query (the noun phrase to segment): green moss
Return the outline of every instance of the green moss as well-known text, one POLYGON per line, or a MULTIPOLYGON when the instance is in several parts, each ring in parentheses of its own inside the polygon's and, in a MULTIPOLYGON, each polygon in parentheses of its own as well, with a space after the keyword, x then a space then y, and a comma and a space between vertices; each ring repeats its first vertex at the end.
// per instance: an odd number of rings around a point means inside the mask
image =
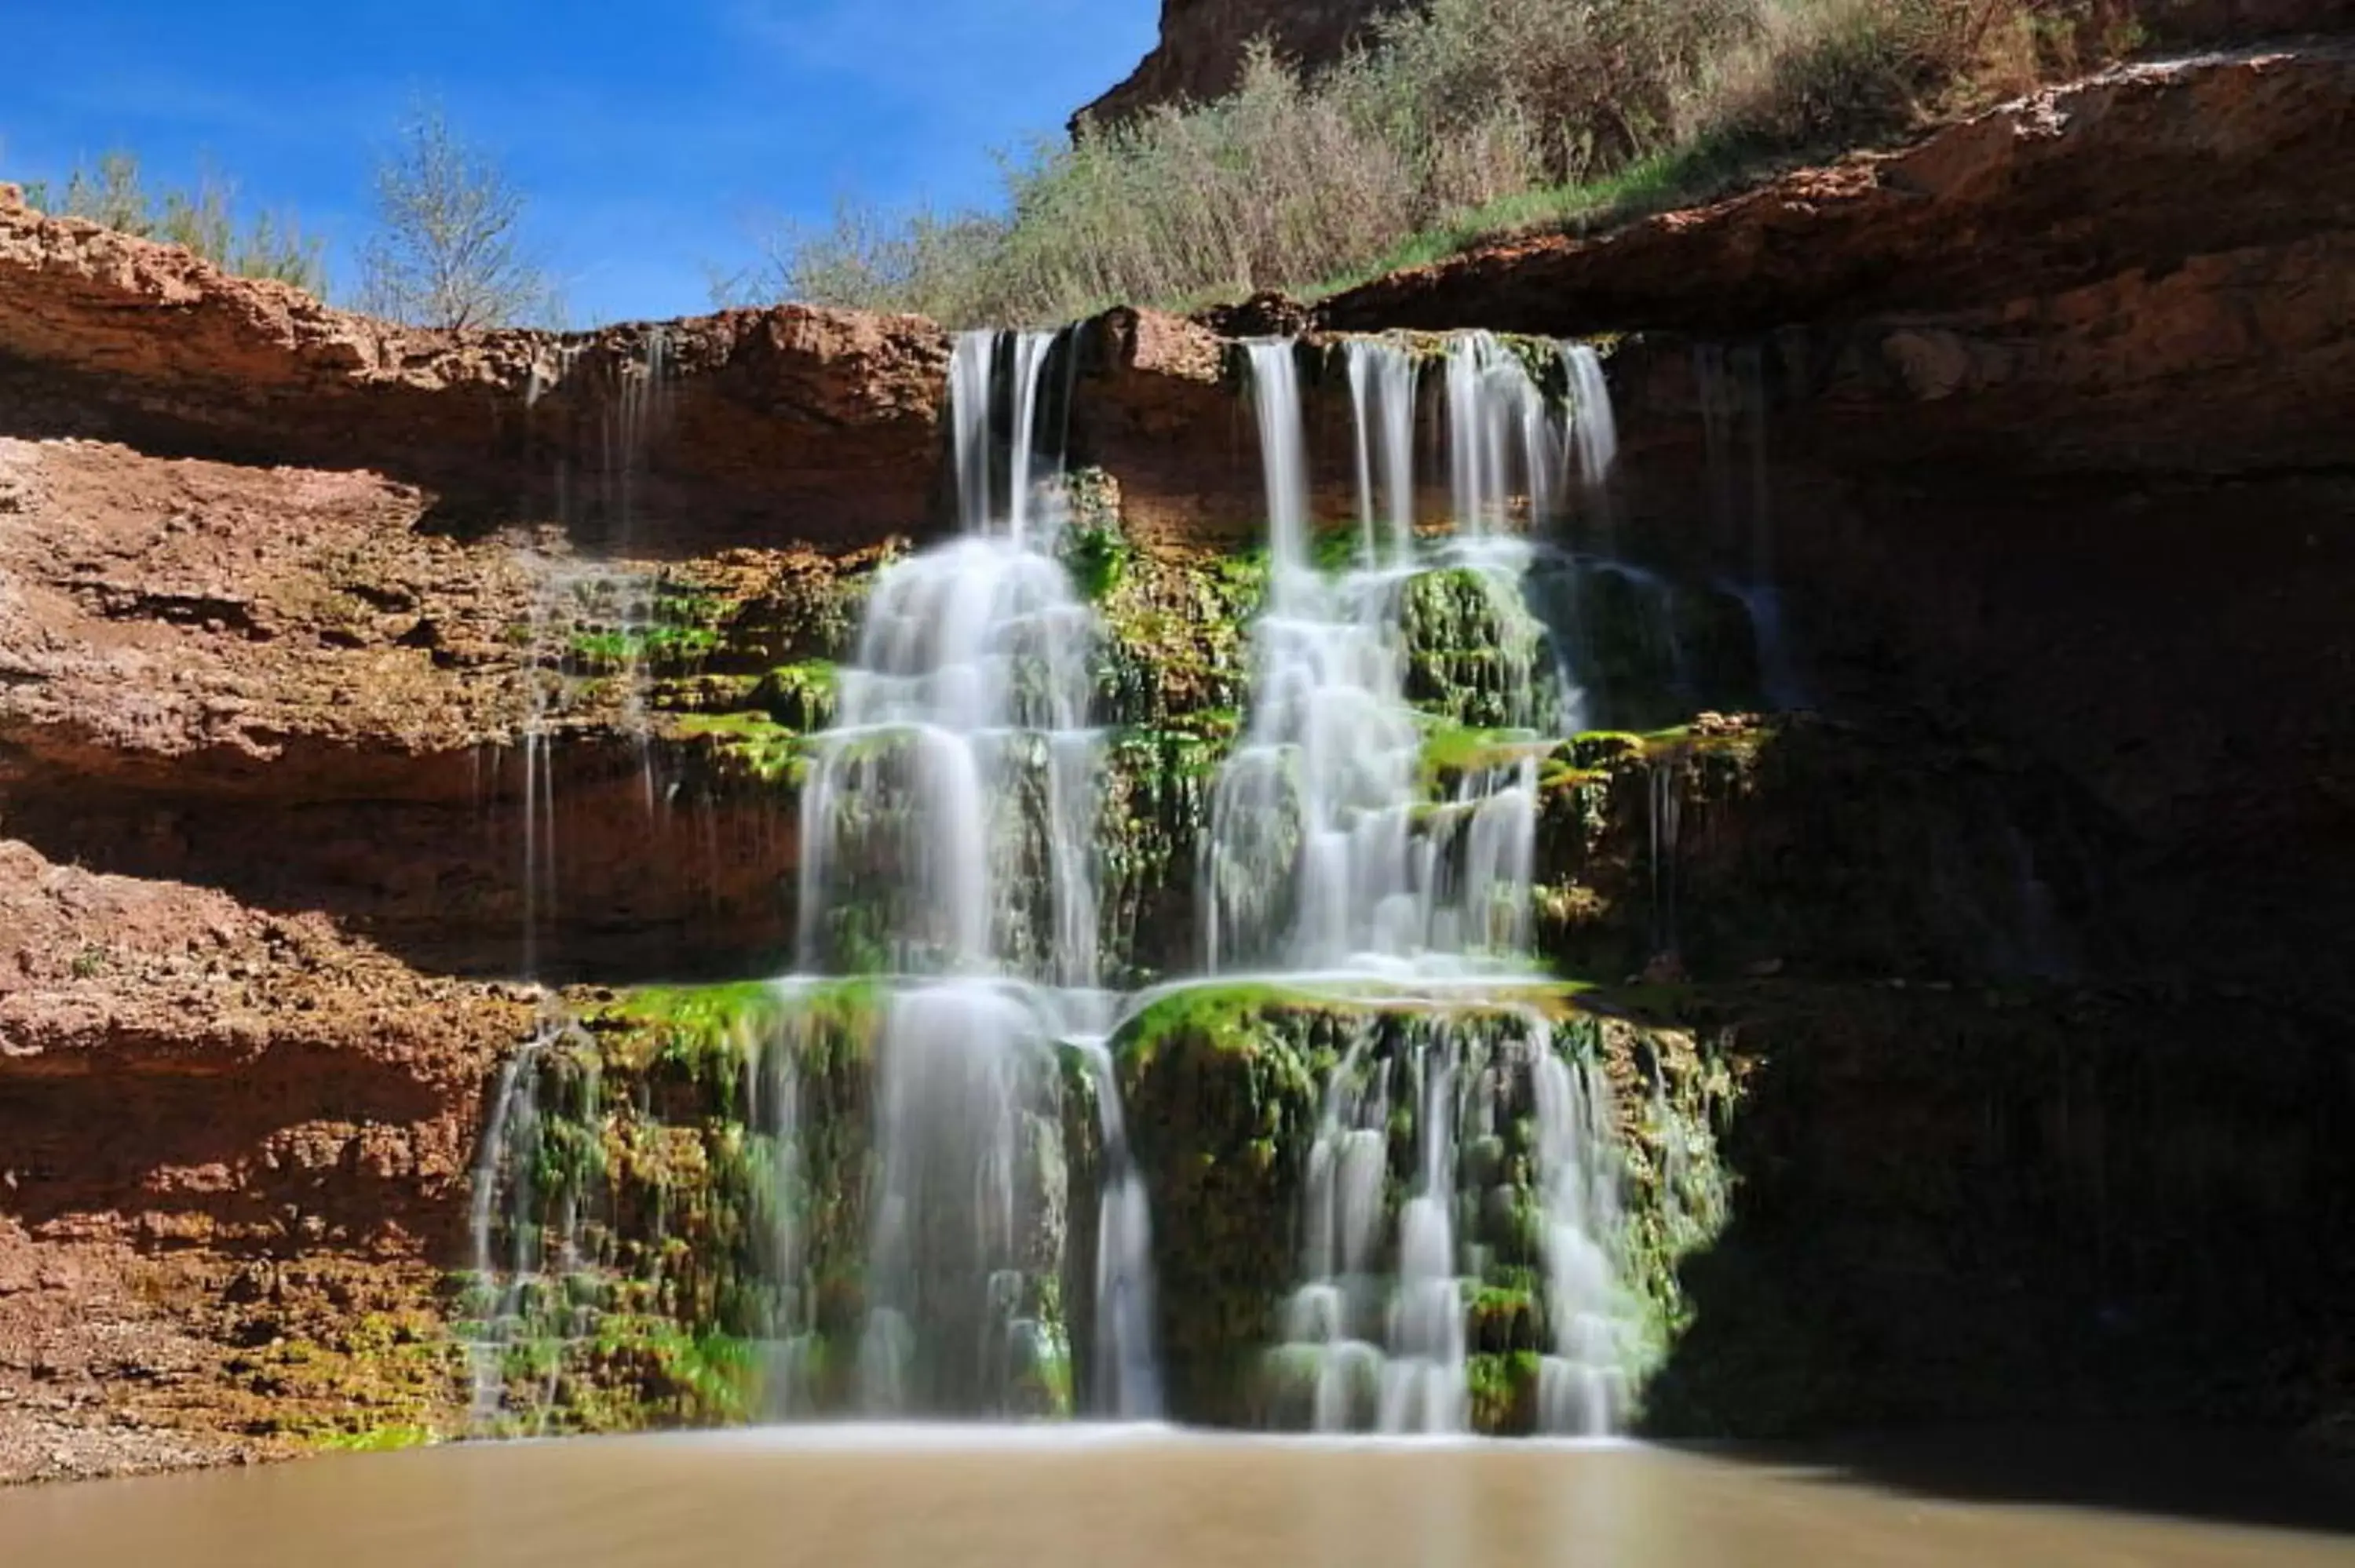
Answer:
POLYGON ((1419 573, 1404 585, 1399 611, 1406 650, 1405 692, 1410 700, 1427 712, 1465 726, 1479 728, 1529 727, 1554 708, 1552 662, 1544 656, 1545 630, 1522 600, 1518 585, 1496 574, 1460 567, 1419 573))
POLYGON ((314 1440, 312 1446, 324 1452, 387 1453, 435 1445, 445 1441, 444 1436, 433 1427, 410 1424, 393 1423, 352 1432, 324 1433, 314 1440))
POLYGON ((1583 733, 1568 742, 1569 758, 1572 766, 1582 770, 1607 770, 1622 763, 1641 759, 1646 753, 1646 737, 1636 734, 1606 731, 1583 733))
POLYGON ((1533 1288, 1477 1284, 1466 1308, 1467 1342, 1474 1351, 1492 1354, 1542 1351, 1549 1344, 1540 1294, 1533 1288))
POLYGON ((720 647, 719 633, 709 627, 659 624, 576 634, 571 641, 571 651, 578 662, 594 667, 680 664, 704 657, 720 647))
POLYGON ((837 666, 829 661, 815 660, 776 666, 759 678, 751 692, 752 703, 780 726, 806 734, 818 733, 833 722, 836 711, 837 666))
POLYGON ((1063 553, 1064 563, 1079 596, 1091 602, 1101 603, 1119 586, 1128 568, 1132 552, 1116 525, 1079 527, 1067 534, 1063 553))
POLYGON ((1512 1352, 1473 1354, 1466 1359, 1466 1372, 1472 1430, 1487 1436, 1529 1436, 1538 1430, 1541 1358, 1535 1351, 1517 1351, 1512 1352))
POLYGON ((1427 795, 1446 793, 1462 775, 1513 767, 1533 753, 1545 754, 1552 744, 1521 730, 1472 728, 1444 718, 1426 722, 1422 750, 1423 784, 1427 795))
POLYGON ((717 760, 724 769, 749 776, 763 784, 799 784, 807 766, 806 745, 801 733, 780 723, 767 711, 714 715, 698 714, 684 715, 676 721, 675 733, 683 739, 709 743, 717 760))
POLYGON ((1264 592, 1266 567, 1264 551, 1236 556, 1162 555, 1132 549, 1098 607, 1108 634, 1099 652, 1098 674, 1102 710, 1114 722, 1154 729, 1188 726, 1205 710, 1236 710, 1245 701, 1249 674, 1249 622, 1264 592))

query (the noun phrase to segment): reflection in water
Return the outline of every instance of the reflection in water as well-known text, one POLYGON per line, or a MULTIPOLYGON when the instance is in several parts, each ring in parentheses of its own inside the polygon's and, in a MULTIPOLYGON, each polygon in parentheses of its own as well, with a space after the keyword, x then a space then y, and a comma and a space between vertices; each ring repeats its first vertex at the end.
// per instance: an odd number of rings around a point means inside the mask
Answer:
MULTIPOLYGON (((252 1472, 54 1487, 0 1495, 0 1535, 10 1568, 112 1563, 414 1568, 421 1564, 824 1564, 827 1568, 1190 1568, 1197 1564, 1281 1564, 1283 1568, 1601 1568, 1731 1563, 1809 1568, 1836 1564, 2130 1563, 2162 1568, 2355 1562, 2355 1535, 2062 1506, 2066 1468, 1983 1440, 1967 1483, 1943 1487, 1916 1469, 1912 1491, 1848 1480, 1833 1467, 1633 1446, 1233 1438, 1131 1428, 803 1427, 703 1436, 464 1447, 412 1455, 335 1459, 252 1472), (1989 1466, 2008 1464, 2026 1485, 2001 1488, 1989 1466), (1960 1498, 2051 1498, 2036 1505, 1960 1498)), ((2239 1448, 2198 1461, 2218 1489, 2206 1505, 2217 1519, 2326 1519, 2312 1509, 2285 1513, 2264 1456, 2239 1448)), ((2169 1471, 2122 1451, 2107 1473, 2169 1471)), ((2182 1506, 2154 1492, 2143 1506, 2182 1506)))

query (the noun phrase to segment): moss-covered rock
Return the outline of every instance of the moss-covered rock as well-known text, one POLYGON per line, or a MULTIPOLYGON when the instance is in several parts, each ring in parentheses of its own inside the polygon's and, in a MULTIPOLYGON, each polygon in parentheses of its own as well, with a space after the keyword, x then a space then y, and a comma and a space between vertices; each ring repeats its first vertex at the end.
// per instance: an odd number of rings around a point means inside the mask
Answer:
POLYGON ((856 1287, 865 1237, 870 1053, 881 1022, 876 988, 854 981, 794 989, 767 984, 637 991, 583 1005, 571 1022, 527 1047, 500 1117, 487 1215, 493 1277, 464 1282, 462 1302, 511 1410, 552 1429, 606 1430, 735 1419, 759 1413, 772 1391, 762 1380, 783 1346, 854 1345, 863 1311, 856 1287))
POLYGON ((1368 987, 1337 993, 1258 984, 1201 984, 1166 993, 1128 1022, 1114 1043, 1139 1160, 1153 1202, 1163 1371, 1173 1415, 1218 1424, 1305 1425, 1323 1396, 1370 1420, 1375 1404, 1348 1392, 1369 1365, 1343 1341, 1381 1341, 1381 1299, 1367 1300, 1333 1343, 1284 1343, 1284 1303, 1304 1282, 1302 1231, 1310 1156, 1337 1074, 1352 1075, 1352 1102, 1388 1107, 1379 1269, 1390 1271, 1400 1208, 1423 1182, 1414 1064, 1437 1048, 1457 1060, 1488 1133, 1451 1132, 1457 1162, 1448 1175, 1465 1281, 1467 1340, 1491 1385, 1475 1391, 1476 1430, 1529 1431, 1538 1425, 1535 1361, 1554 1348, 1545 1316, 1542 1181, 1529 1053, 1550 1050, 1584 1065, 1610 1093, 1617 1145, 1607 1160, 1626 1202, 1625 1229, 1614 1236, 1636 1332, 1635 1374, 1657 1363, 1689 1320, 1677 1265, 1722 1224, 1726 1204, 1710 1131, 1738 1086, 1692 1035, 1588 1014, 1572 986, 1501 983, 1490 991, 1442 997, 1368 987))
MULTIPOLYGON (((878 1107, 891 1087, 892 1020, 908 1001, 876 980, 845 980, 638 990, 580 1001, 571 1019, 527 1048, 496 1117, 487 1208, 490 1275, 457 1282, 462 1329, 508 1421, 535 1430, 594 1431, 856 1411, 873 1390, 861 1360, 879 1352, 872 1202, 900 1181, 879 1161, 878 1107)), ((919 1278, 920 1289, 961 1291, 1002 1330, 1001 1353, 975 1361, 954 1301, 896 1302, 928 1318, 926 1334, 899 1374, 912 1411, 993 1408, 1007 1414, 1069 1415, 1076 1393, 1066 1301, 1092 1287, 1092 1255, 1071 1256, 1074 1210, 1092 1213, 1097 1142, 1093 1086, 1047 1049, 1015 1064, 1017 1234, 1001 1278, 919 1278)), ((912 1214, 913 1223, 969 1230, 970 1176, 947 1171, 946 1206, 912 1214)), ((924 1256, 962 1256, 954 1245, 926 1245, 924 1256)), ((943 1192, 909 1188, 901 1195, 925 1204, 943 1192)), ((925 1060, 903 1058, 899 1072, 925 1072, 925 1060)))
POLYGON ((1518 582, 1508 575, 1465 567, 1418 573, 1401 587, 1398 616, 1405 651, 1404 695, 1423 711, 1472 729, 1531 728, 1550 723, 1561 703, 1545 629, 1522 601, 1518 582))

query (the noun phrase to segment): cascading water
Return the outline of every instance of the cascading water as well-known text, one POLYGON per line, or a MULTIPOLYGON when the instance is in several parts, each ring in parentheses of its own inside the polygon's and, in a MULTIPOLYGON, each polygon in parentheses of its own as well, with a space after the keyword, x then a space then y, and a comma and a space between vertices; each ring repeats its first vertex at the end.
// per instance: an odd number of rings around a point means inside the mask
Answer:
POLYGON ((1270 588, 1254 631, 1255 686, 1248 732, 1219 776, 1205 859, 1206 946, 1214 973, 1271 968, 1327 984, 1380 986, 1430 1011, 1410 1044, 1359 1042, 1334 1071, 1308 1168, 1302 1286, 1287 1309, 1285 1358, 1308 1364, 1308 1416, 1320 1430, 1462 1431, 1469 1419, 1465 1305, 1477 1249, 1459 1231, 1468 1167, 1462 1150, 1494 1144, 1499 1097, 1535 1077, 1550 1311, 1559 1330, 1540 1419, 1557 1431, 1605 1430, 1625 1406, 1607 1388, 1624 1340, 1613 1319, 1614 1216, 1596 1200, 1614 1156, 1606 1128, 1582 1109, 1608 1100, 1596 1073, 1557 1056, 1542 1018, 1504 1052, 1452 1022, 1450 998, 1488 1002, 1524 975, 1540 757, 1575 717, 1576 685, 1540 654, 1519 590, 1530 548, 1513 525, 1550 517, 1572 471, 1593 492, 1616 450, 1598 360, 1581 345, 1562 352, 1568 410, 1550 405, 1519 354, 1488 334, 1465 334, 1449 344, 1444 383, 1453 537, 1424 543, 1414 527, 1415 362, 1402 344, 1365 340, 1347 345, 1359 524, 1353 563, 1330 575, 1316 568, 1303 413, 1293 344, 1257 342, 1247 350, 1270 514, 1270 588), (1483 628, 1478 683, 1457 685, 1417 637, 1423 621, 1452 616, 1483 628), (1430 800, 1431 748, 1454 737, 1453 789, 1430 800), (1394 1105, 1412 1122, 1412 1162, 1401 1170, 1391 1141, 1394 1105), (1388 1216, 1383 1192, 1395 1181, 1403 1199, 1388 1216))
MULTIPOLYGON (((1429 810, 1421 787, 1428 720, 1408 700, 1407 601, 1442 561, 1417 549, 1412 528, 1411 422, 1372 392, 1410 397, 1413 377, 1397 370, 1401 351, 1390 344, 1352 344, 1352 384, 1369 392, 1359 403, 1360 472, 1384 472, 1383 499, 1400 510, 1380 516, 1373 497, 1360 496, 1364 527, 1355 565, 1328 576, 1313 561, 1305 448, 1293 345, 1272 341, 1249 345, 1270 516, 1271 558, 1267 602, 1253 630, 1255 680, 1250 728, 1217 781, 1206 867, 1207 949, 1213 972, 1270 967, 1412 973, 1511 951, 1518 944, 1528 885, 1536 750, 1467 770, 1452 800, 1429 810)), ((1498 658, 1497 715, 1529 729, 1560 727, 1533 662, 1498 658)), ((1522 616, 1507 569, 1487 562, 1465 569, 1500 618, 1522 616)), ((1528 424, 1484 410, 1473 423, 1485 432, 1528 424)), ((1503 382, 1485 369, 1466 395, 1483 399, 1503 382)), ((1524 471, 1550 460, 1525 458, 1524 471)))
MULTIPOLYGON (((591 1344, 601 1309, 714 1324, 707 1286, 726 1292, 721 1334, 762 1370, 765 1414, 1004 1415, 1069 1410, 1075 1383, 1095 1415, 1157 1414, 1148 1203, 1131 1154, 1110 1038, 1119 1002, 1106 989, 1107 869, 1123 819, 1104 810, 1103 628, 1061 564, 1067 517, 1059 435, 1073 356, 1050 334, 966 335, 949 369, 958 536, 883 567, 868 588, 854 652, 834 669, 830 728, 793 742, 801 779, 799 962, 720 1060, 733 1081, 704 1153, 756 1171, 750 1198, 727 1208, 723 1268, 681 1282, 668 1262, 687 1253, 654 1167, 606 1171, 636 1157, 613 1128, 659 1119, 663 1089, 626 1061, 599 1087, 599 1023, 521 1055, 497 1098, 474 1218, 493 1320, 591 1344), (1085 1333, 1092 1356, 1072 1377, 1070 1345, 1085 1333), (541 1173, 580 1146, 589 1165, 541 1173)), ((1276 970, 1369 1022, 1327 1084, 1309 1161, 1299 1288, 1284 1315, 1285 1355, 1314 1371, 1306 1417, 1324 1429, 1497 1430, 1494 1298, 1522 1299, 1529 1425, 1569 1434, 1612 1430, 1630 1410, 1635 1335, 1621 1283, 1620 1154, 1600 1058, 1527 960, 1541 765, 1582 721, 1582 692, 1524 597, 1538 531, 1599 518, 1615 439, 1600 360, 1583 344, 1542 352, 1467 334, 1433 364, 1401 340, 1345 345, 1357 487, 1353 533, 1318 534, 1297 351, 1288 343, 1248 347, 1271 524, 1266 594, 1252 635, 1254 683, 1245 732, 1210 788, 1199 916, 1213 977, 1276 970)), ((514 1357, 478 1384, 486 1407, 518 1384, 514 1357)))
MULTIPOLYGON (((1047 1284, 1054 1260, 1040 1256, 1042 1222, 1058 1202, 1039 1154, 1051 1140, 1058 1045, 1071 1044, 1098 1065, 1111 1006, 1101 990, 1094 839, 1103 738, 1090 724, 1097 624, 1055 556, 1061 528, 1058 454, 1045 449, 1039 409, 1057 341, 1050 334, 972 334, 958 340, 950 373, 963 536, 888 567, 874 586, 854 662, 838 672, 837 724, 816 740, 803 802, 802 962, 805 971, 881 973, 892 988, 878 1052, 877 1160, 858 1380, 863 1404, 877 1414, 1011 1411, 1013 1384, 1068 1354, 1047 1284), (998 451, 991 409, 1010 408, 1011 440, 998 451)), ((1147 1366, 1144 1207, 1127 1164, 1114 1083, 1107 1066, 1095 1073, 1106 1159, 1100 1234, 1099 1340, 1110 1336, 1099 1400, 1114 1412, 1146 1413, 1154 1395, 1123 1370, 1147 1366)))

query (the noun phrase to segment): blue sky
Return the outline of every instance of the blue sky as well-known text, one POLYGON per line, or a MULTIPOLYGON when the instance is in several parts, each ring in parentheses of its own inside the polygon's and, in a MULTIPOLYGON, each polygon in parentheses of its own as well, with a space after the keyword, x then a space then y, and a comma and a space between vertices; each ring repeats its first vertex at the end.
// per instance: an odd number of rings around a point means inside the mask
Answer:
POLYGON ((1159 0, 706 0, 526 5, 440 0, 213 1, 32 0, 5 24, 10 89, 0 100, 0 179, 60 178, 74 161, 119 146, 139 152, 151 185, 188 181, 207 164, 234 179, 245 203, 289 207, 328 240, 331 281, 350 281, 349 249, 366 233, 370 163, 420 94, 437 99, 459 130, 498 154, 533 200, 532 239, 562 281, 573 325, 709 309, 708 268, 749 260, 751 232, 783 217, 823 222, 843 193, 879 202, 991 203, 999 188, 991 150, 1059 130, 1069 113, 1125 74, 1154 41, 1159 0))

